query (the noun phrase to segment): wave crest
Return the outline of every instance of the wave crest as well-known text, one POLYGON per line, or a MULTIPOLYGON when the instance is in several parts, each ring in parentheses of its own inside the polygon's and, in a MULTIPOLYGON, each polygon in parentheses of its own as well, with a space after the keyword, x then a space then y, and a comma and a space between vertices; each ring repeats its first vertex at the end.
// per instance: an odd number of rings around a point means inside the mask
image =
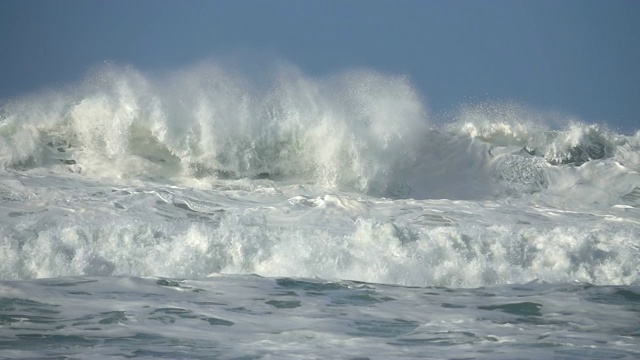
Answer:
POLYGON ((0 114, 0 164, 3 168, 60 173, 76 172, 86 176, 149 180, 184 184, 205 183, 218 179, 266 179, 316 185, 328 188, 388 197, 471 199, 525 196, 546 192, 562 203, 572 193, 575 200, 611 204, 640 187, 640 135, 626 136, 615 134, 603 126, 589 125, 551 113, 535 111, 513 103, 486 103, 462 107, 452 123, 437 129, 429 126, 424 102, 406 77, 386 75, 368 70, 356 70, 324 77, 310 77, 286 63, 273 66, 259 75, 219 63, 209 62, 159 76, 144 74, 132 68, 106 65, 83 82, 59 91, 33 95, 4 105, 0 114))
POLYGON ((616 146, 620 144, 620 139, 606 128, 598 125, 587 125, 572 119, 565 120, 564 130, 553 130, 548 124, 561 124, 559 115, 532 111, 514 103, 498 104, 493 103, 464 107, 460 113, 456 122, 449 127, 453 130, 490 144, 503 147, 516 146, 533 156, 540 156, 553 165, 560 165, 573 164, 578 166, 591 160, 597 160, 614 157, 616 150, 616 146))
POLYGON ((96 73, 83 84, 54 97, 31 98, 6 107, 2 122, 2 137, 11 141, 3 147, 2 159, 5 166, 31 166, 53 163, 44 155, 54 154, 53 162, 76 165, 74 171, 97 175, 133 176, 143 174, 153 177, 191 176, 200 177, 294 177, 328 186, 382 194, 391 186, 390 181, 409 169, 407 159, 415 158, 420 138, 427 130, 426 111, 417 93, 405 77, 387 76, 371 71, 361 70, 325 78, 310 78, 291 66, 280 66, 275 74, 262 84, 253 83, 238 73, 211 62, 162 77, 150 77, 130 68, 107 66, 96 73), (30 123, 19 128, 18 123, 30 123))

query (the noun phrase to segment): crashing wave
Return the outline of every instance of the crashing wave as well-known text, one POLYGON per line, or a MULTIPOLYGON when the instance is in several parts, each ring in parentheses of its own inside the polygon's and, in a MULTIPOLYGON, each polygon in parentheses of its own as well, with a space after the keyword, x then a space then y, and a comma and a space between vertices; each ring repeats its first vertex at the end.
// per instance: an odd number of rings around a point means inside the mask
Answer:
POLYGON ((3 105, 0 112, 0 166, 6 170, 76 173, 85 176, 149 180, 174 183, 188 183, 235 179, 258 179, 293 181, 341 190, 394 198, 428 198, 475 199, 526 195, 588 187, 599 189, 614 187, 612 199, 632 191, 635 177, 631 172, 640 170, 640 136, 617 135, 600 126, 583 124, 574 120, 562 124, 557 115, 534 111, 515 104, 493 103, 463 107, 450 125, 430 129, 422 99, 406 77, 385 75, 371 71, 359 70, 326 77, 308 77, 292 66, 281 65, 256 80, 224 65, 206 63, 162 76, 149 76, 128 67, 108 66, 95 73, 82 84, 14 100, 3 105), (617 181, 597 168, 602 162, 612 173, 632 180, 617 181), (577 172, 566 169, 557 172, 554 168, 585 168, 577 172))

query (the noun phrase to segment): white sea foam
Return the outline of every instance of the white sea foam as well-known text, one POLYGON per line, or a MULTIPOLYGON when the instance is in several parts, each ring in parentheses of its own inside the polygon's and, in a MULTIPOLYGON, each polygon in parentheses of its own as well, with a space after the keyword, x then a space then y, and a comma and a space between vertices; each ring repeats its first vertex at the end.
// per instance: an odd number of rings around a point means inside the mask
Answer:
POLYGON ((226 65, 207 63, 165 75, 151 76, 126 67, 106 66, 81 84, 63 90, 18 99, 3 106, 0 121, 0 224, 1 230, 0 279, 23 279, 77 275, 198 277, 221 273, 332 278, 407 285, 480 286, 541 280, 556 283, 576 280, 597 284, 639 284, 640 249, 636 242, 640 231, 640 132, 631 136, 509 104, 488 104, 462 108, 448 126, 430 127, 424 103, 407 78, 360 70, 324 77, 311 77, 288 65, 281 65, 257 80, 226 65))
POLYGON ((526 282, 538 279, 555 283, 575 280, 597 284, 639 284, 638 261, 640 250, 635 240, 640 233, 636 209, 624 208, 590 213, 574 212, 536 206, 524 210, 521 200, 511 203, 440 200, 380 200, 362 195, 338 193, 322 195, 322 188, 300 191, 297 186, 271 188, 260 185, 254 189, 199 190, 160 186, 117 189, 106 187, 82 188, 83 183, 71 181, 54 187, 49 182, 46 189, 31 185, 26 187, 36 194, 32 200, 8 207, 1 215, 11 223, 3 226, 3 247, 0 269, 3 279, 21 279, 78 275, 101 276, 123 275, 198 278, 214 273, 250 274, 356 280, 379 283, 465 287, 526 282))

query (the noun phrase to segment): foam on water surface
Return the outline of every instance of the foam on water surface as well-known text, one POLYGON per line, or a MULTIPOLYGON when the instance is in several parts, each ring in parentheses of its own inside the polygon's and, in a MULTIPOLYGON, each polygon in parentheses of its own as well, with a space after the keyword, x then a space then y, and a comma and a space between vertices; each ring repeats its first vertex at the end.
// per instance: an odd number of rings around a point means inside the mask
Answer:
POLYGON ((295 185, 281 186, 268 180, 251 183, 225 181, 228 188, 203 189, 147 184, 107 186, 67 179, 56 182, 40 177, 13 178, 4 182, 11 193, 29 189, 29 198, 7 203, 2 207, 4 243, 0 270, 4 279, 22 279, 78 275, 200 277, 216 272, 270 276, 300 276, 425 286, 477 286, 528 282, 536 279, 551 282, 580 281, 605 285, 639 284, 637 257, 640 251, 636 241, 640 227, 635 207, 591 208, 590 212, 572 211, 541 204, 523 208, 523 198, 497 201, 382 199, 354 193, 328 192, 323 188, 295 185))
POLYGON ((10 101, 0 111, 0 340, 2 356, 24 358, 80 354, 99 357, 240 358, 301 358, 335 356, 344 358, 443 357, 511 358, 526 351, 533 358, 637 358, 637 298, 640 272, 640 134, 620 135, 609 129, 510 104, 481 104, 461 108, 446 125, 430 125, 424 103, 407 78, 362 70, 315 78, 281 63, 259 76, 219 63, 208 63, 163 75, 149 75, 127 67, 106 66, 78 85, 10 101))

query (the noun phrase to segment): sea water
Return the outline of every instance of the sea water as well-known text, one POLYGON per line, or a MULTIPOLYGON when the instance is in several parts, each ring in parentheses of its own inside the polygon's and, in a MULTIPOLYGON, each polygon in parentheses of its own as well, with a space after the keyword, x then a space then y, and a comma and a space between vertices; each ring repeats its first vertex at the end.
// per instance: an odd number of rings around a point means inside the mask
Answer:
POLYGON ((506 102, 465 105, 442 120, 429 114, 424 100, 406 77, 359 70, 312 78, 289 65, 278 65, 258 77, 223 64, 210 62, 165 74, 147 74, 132 68, 108 65, 90 74, 84 82, 5 101, 0 112, 0 358, 23 359, 154 358, 177 359, 385 359, 394 358, 535 359, 640 358, 640 133, 620 134, 602 124, 592 124, 506 102))

